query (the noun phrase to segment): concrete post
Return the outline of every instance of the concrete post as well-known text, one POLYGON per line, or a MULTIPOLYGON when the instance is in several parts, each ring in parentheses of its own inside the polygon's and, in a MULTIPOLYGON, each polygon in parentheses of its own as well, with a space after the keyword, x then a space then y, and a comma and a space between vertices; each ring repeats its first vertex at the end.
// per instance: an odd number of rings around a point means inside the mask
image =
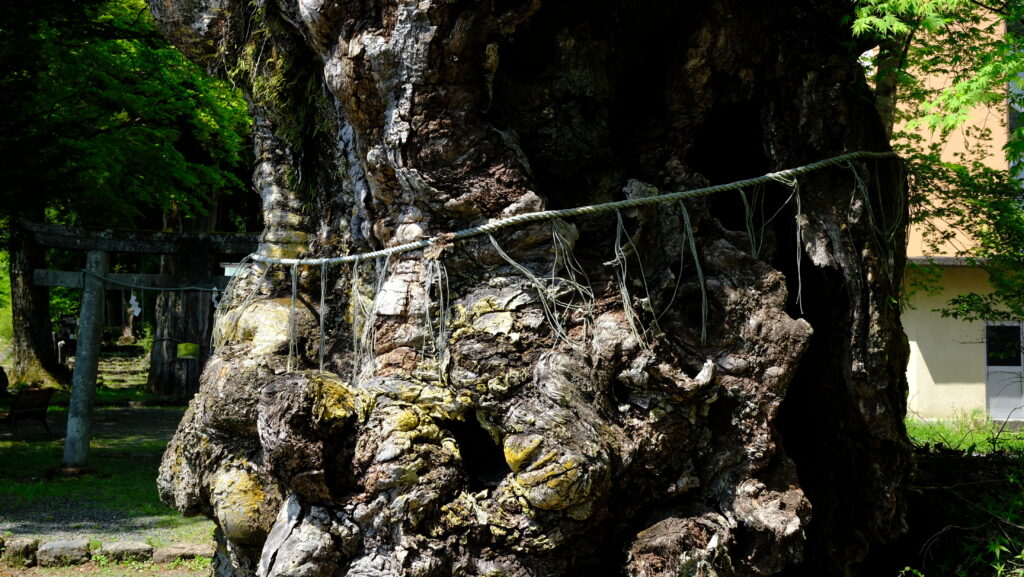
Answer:
POLYGON ((83 467, 86 462, 90 440, 92 411, 95 393, 98 362, 101 340, 104 300, 104 283, 101 277, 107 274, 109 266, 109 255, 104 251, 92 250, 88 252, 80 313, 75 369, 72 378, 72 390, 68 413, 67 433, 64 450, 63 464, 65 468, 83 467))

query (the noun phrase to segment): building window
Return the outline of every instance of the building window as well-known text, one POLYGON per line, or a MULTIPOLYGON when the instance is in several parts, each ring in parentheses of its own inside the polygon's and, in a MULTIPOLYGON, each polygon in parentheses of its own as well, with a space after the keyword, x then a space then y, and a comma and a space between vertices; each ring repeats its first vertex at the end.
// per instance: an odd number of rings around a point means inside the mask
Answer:
POLYGON ((1022 322, 989 322, 985 328, 986 370, 986 386, 987 408, 990 418, 997 420, 1014 419, 1024 419, 1024 366, 1022 366, 1022 322))
POLYGON ((1022 352, 1021 323, 1014 324, 990 324, 986 326, 986 351, 987 367, 1012 367, 1021 366, 1022 352))

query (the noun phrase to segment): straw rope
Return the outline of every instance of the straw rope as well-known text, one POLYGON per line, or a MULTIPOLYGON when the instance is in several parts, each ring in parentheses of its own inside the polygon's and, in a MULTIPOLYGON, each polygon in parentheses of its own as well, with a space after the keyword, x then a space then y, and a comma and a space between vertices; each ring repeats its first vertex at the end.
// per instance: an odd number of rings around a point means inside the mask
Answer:
POLYGON ((351 255, 315 258, 277 258, 255 253, 251 255, 252 260, 260 263, 298 266, 350 263, 390 256, 427 248, 438 242, 450 242, 492 233, 507 228, 529 223, 616 211, 659 203, 676 202, 727 191, 737 190, 770 182, 777 182, 793 186, 795 177, 827 167, 843 165, 857 159, 876 159, 897 157, 895 152, 881 152, 859 151, 841 155, 798 167, 768 174, 754 178, 696 189, 665 194, 566 209, 541 211, 521 214, 493 221, 480 226, 464 229, 453 233, 394 246, 384 249, 351 255))

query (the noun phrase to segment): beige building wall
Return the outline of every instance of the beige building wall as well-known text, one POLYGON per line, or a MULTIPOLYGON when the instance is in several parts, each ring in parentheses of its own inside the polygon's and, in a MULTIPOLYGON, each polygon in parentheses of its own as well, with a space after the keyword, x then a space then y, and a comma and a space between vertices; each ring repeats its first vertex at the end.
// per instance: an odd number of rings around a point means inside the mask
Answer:
MULTIPOLYGON (((932 256, 941 266, 943 273, 937 284, 938 292, 931 295, 921 290, 911 296, 908 309, 901 316, 910 344, 911 352, 907 372, 909 386, 908 411, 910 417, 947 419, 976 410, 987 410, 986 388, 985 323, 944 318, 934 310, 944 306, 952 297, 971 292, 986 294, 990 292, 987 273, 976 267, 963 266, 959 259, 975 242, 965 231, 960 231, 948 242, 932 248, 925 241, 925 232, 930 226, 945 233, 948 229, 944 222, 913 223, 909 229, 907 252, 909 258, 918 262, 932 256)), ((967 122, 944 142, 941 151, 942 160, 950 162, 964 161, 965 154, 974 159, 983 154, 985 164, 995 169, 1009 169, 1002 147, 1008 139, 1008 119, 1006 106, 998 105, 975 109, 967 122), (970 136, 983 130, 989 132, 991 139, 981 145, 970 136)), ((936 136, 922 129, 918 132, 928 140, 938 140, 936 136)), ((929 84, 938 88, 949 79, 936 78, 929 84)), ((910 270, 907 281, 909 287, 914 273, 910 270)))
POLYGON ((969 322, 943 317, 933 310, 944 306, 949 299, 956 295, 968 292, 988 292, 988 275, 977 267, 945 266, 940 281, 941 291, 933 295, 920 290, 911 296, 909 308, 903 314, 904 327, 910 342, 911 351, 907 374, 909 384, 908 413, 910 417, 947 419, 976 410, 986 410, 986 363, 984 337, 986 325, 982 322, 969 322))
MULTIPOLYGON (((982 151, 985 164, 991 168, 1008 170, 1009 166, 1002 148, 1009 136, 1006 107, 985 107, 974 109, 964 126, 953 132, 943 144, 941 151, 941 159, 946 162, 956 162, 973 147, 982 151), (991 140, 981 143, 973 139, 969 135, 981 130, 988 130, 992 136, 991 140)), ((938 221, 923 223, 913 223, 910 228, 908 239, 907 254, 910 258, 925 256, 958 256, 973 245, 974 241, 964 231, 958 231, 954 239, 935 250, 931 249, 924 240, 926 228, 933 227, 941 231, 949 230, 945 223, 938 221)), ((918 132, 927 140, 937 140, 936 135, 923 129, 918 132)))

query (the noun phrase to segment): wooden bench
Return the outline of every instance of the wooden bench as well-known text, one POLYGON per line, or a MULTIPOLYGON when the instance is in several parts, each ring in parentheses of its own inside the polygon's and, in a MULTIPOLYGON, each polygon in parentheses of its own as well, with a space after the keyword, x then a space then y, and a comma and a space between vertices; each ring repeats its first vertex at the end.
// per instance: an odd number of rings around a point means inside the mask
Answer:
POLYGON ((41 421, 49 435, 50 431, 46 418, 46 413, 50 400, 56 389, 47 388, 41 389, 22 389, 18 391, 11 404, 9 412, 1 418, 0 422, 8 423, 14 433, 17 433, 17 425, 18 421, 27 419, 41 421))

